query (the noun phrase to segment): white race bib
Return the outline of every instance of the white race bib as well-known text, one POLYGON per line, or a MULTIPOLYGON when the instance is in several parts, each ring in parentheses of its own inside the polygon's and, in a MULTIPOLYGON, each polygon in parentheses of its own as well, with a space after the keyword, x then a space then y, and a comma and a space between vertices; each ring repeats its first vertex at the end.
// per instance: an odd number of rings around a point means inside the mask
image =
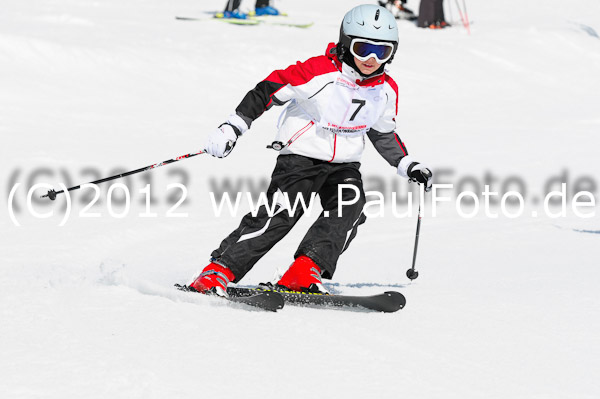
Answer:
POLYGON ((329 102, 322 113, 318 126, 325 130, 335 134, 350 137, 364 135, 377 122, 384 110, 385 106, 385 99, 381 98, 383 85, 371 87, 363 87, 347 79, 343 76, 338 76, 334 83, 334 89, 329 102))

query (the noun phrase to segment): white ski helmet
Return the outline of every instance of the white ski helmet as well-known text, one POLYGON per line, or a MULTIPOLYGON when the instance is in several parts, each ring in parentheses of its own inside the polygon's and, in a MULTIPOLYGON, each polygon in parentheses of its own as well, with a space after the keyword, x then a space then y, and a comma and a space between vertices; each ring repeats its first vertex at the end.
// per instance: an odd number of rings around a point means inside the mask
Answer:
POLYGON ((353 8, 345 14, 340 30, 340 34, 337 53, 340 59, 347 55, 353 38, 361 38, 392 43, 394 47, 392 55, 387 63, 391 62, 398 47, 398 30, 396 20, 390 11, 383 7, 377 5, 365 4, 353 8))

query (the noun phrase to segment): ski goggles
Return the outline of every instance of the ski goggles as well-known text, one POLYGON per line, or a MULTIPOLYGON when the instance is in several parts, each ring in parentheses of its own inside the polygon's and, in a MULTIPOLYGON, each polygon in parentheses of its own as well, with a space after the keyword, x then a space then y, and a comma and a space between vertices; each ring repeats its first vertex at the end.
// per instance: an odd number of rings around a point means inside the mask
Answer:
POLYGON ((364 63, 373 56, 380 65, 390 59, 394 52, 394 44, 387 42, 377 42, 360 38, 354 38, 351 43, 350 48, 351 54, 364 63))

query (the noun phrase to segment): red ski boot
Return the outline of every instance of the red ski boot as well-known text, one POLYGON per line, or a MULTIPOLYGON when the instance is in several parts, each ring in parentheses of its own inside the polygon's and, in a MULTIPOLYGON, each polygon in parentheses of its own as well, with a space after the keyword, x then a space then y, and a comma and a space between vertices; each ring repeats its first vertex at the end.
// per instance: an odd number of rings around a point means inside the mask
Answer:
POLYGON ((227 291, 227 284, 235 278, 230 269, 213 262, 204 268, 202 272, 189 286, 199 292, 204 293, 211 291, 221 296, 227 296, 226 289, 227 291))
POLYGON ((294 262, 284 274, 278 282, 277 285, 283 286, 293 291, 327 293, 327 291, 322 284, 321 275, 321 270, 318 265, 315 264, 313 260, 306 256, 303 255, 296 258, 294 262))

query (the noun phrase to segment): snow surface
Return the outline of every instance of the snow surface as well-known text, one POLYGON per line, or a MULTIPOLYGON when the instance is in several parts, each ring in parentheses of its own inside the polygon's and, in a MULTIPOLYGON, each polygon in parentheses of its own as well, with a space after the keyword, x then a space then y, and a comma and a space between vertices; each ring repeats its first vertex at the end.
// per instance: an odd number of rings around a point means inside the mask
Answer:
MULTIPOLYGON (((316 22, 310 30, 275 26, 238 27, 214 21, 176 22, 174 15, 198 16, 221 7, 224 1, 3 0, 0 16, 0 125, 3 195, 0 240, 0 398, 172 398, 176 397, 259 398, 279 397, 386 398, 600 398, 600 294, 600 224, 597 216, 586 220, 570 212, 556 220, 543 215, 541 197, 547 180, 561 175, 572 184, 586 175, 597 184, 600 119, 600 5, 597 0, 468 1, 471 36, 460 26, 442 31, 423 31, 406 22, 400 22, 400 50, 389 70, 400 86, 399 132, 413 156, 440 172, 438 183, 465 183, 465 188, 481 190, 486 172, 495 175, 494 191, 513 175, 527 183, 526 217, 460 217, 452 204, 443 204, 435 219, 429 207, 423 220, 417 267, 422 276, 411 284, 404 275, 412 258, 415 218, 382 217, 369 219, 341 261, 330 288, 337 292, 366 294, 392 289, 405 293, 407 308, 391 315, 287 307, 275 314, 230 307, 216 299, 178 292, 171 285, 187 282, 206 264, 210 253, 237 224, 240 216, 214 216, 208 192, 227 178, 256 185, 269 176, 277 154, 264 148, 272 139, 279 110, 274 109, 259 118, 228 159, 220 160, 202 156, 131 178, 132 207, 126 218, 111 217, 106 203, 107 185, 102 187, 100 204, 89 211, 101 213, 100 218, 83 218, 76 215, 91 199, 91 191, 73 193, 73 215, 60 227, 66 199, 33 203, 38 212, 56 211, 49 219, 34 218, 26 210, 26 190, 35 182, 73 185, 199 150, 207 133, 225 119, 249 89, 273 70, 324 52, 327 42, 336 40, 341 16, 359 1, 281 1, 275 4, 298 20, 316 22), (176 212, 188 212, 187 217, 167 217, 167 197, 181 192, 165 187, 187 176, 188 199, 176 212), (150 180, 157 203, 152 209, 159 217, 142 218, 144 196, 138 193, 150 180), (18 182, 12 205, 19 228, 10 217, 9 193, 18 182)), ((313 218, 304 218, 242 281, 249 284, 270 280, 276 268, 285 267, 313 218)), ((363 160, 364 180, 375 187, 396 185, 402 196, 408 187, 368 144, 363 160)), ((447 15, 458 21, 455 3, 446 1, 447 15)), ((588 181, 585 186, 597 195, 599 190, 588 181)), ((409 0, 409 8, 418 9, 418 1, 409 0)))

